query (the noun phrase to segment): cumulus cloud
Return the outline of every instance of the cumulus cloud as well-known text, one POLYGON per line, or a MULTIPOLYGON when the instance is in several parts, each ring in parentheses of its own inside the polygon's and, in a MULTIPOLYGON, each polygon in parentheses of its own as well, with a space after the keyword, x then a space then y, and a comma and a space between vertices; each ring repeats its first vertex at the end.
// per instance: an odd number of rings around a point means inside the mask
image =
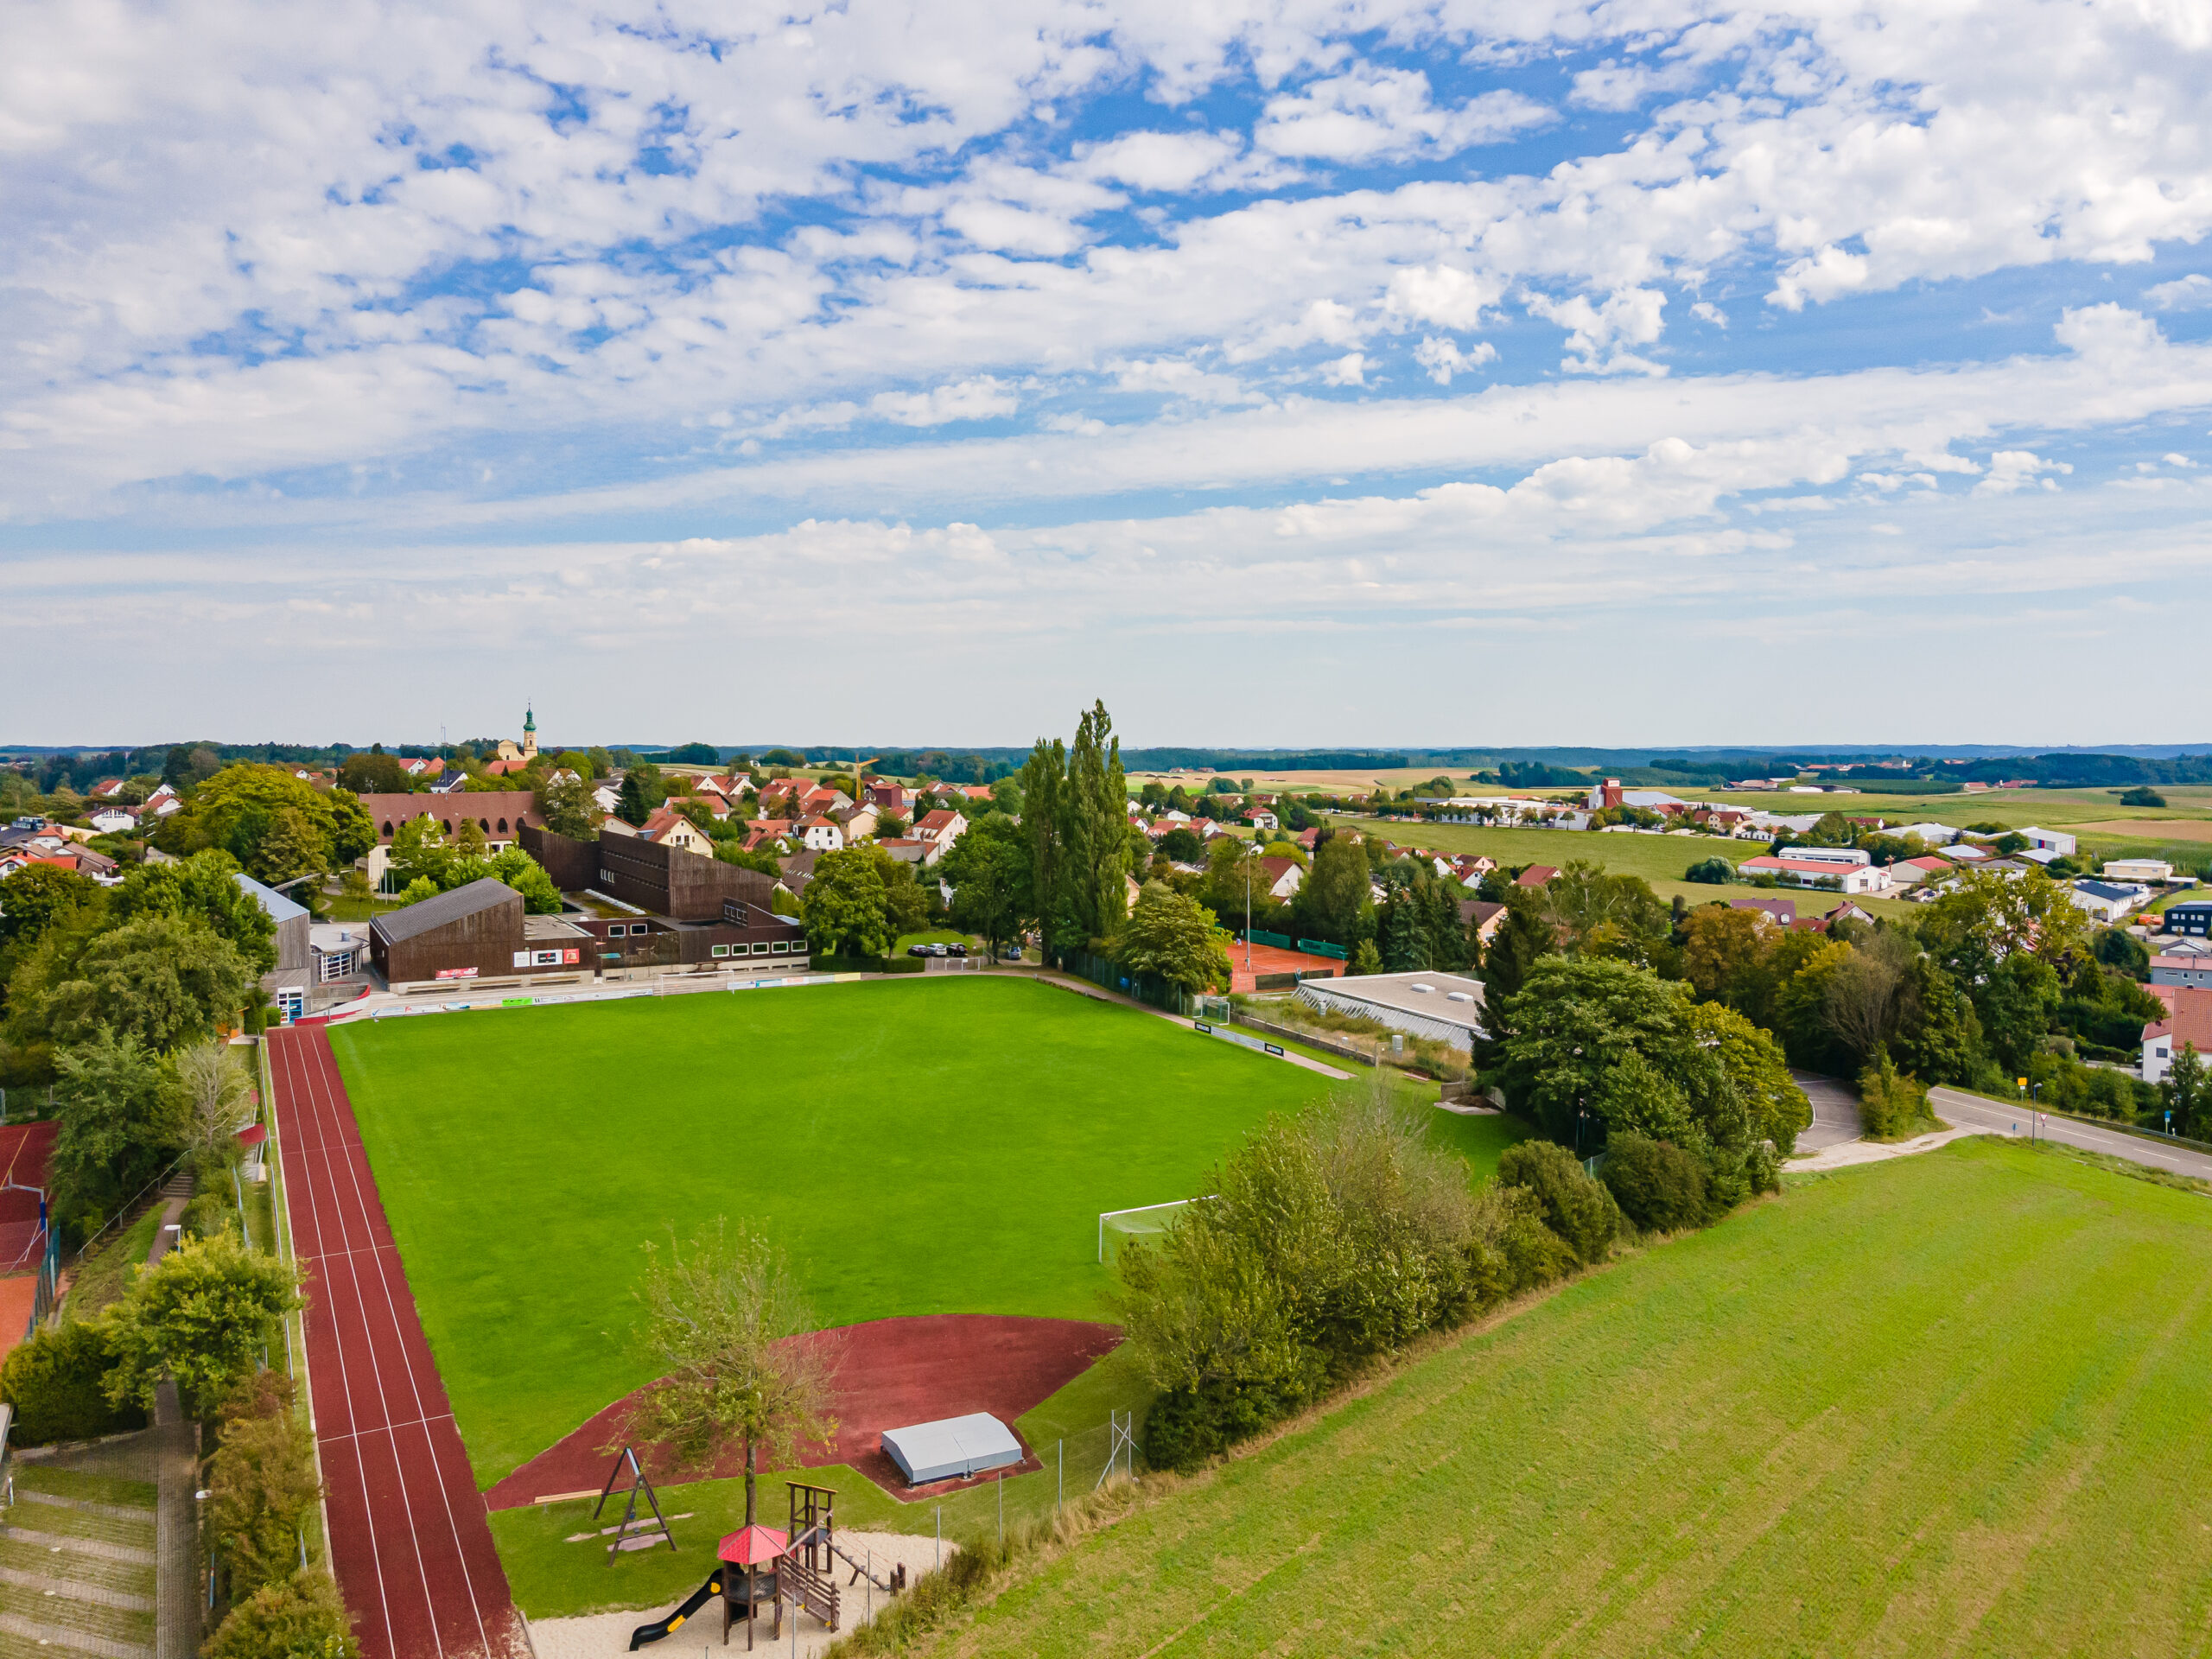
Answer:
POLYGON ((1457 342, 1446 336, 1425 336, 1414 351, 1416 362, 1428 371, 1431 378, 1439 385, 1449 386, 1455 374, 1468 371, 1497 359, 1497 348, 1488 341, 1477 342, 1471 349, 1463 351, 1457 342))
POLYGON ((1666 368, 1624 348, 1656 343, 1662 334, 1665 296, 1655 289, 1634 289, 1615 292, 1596 305, 1585 295, 1561 301, 1535 293, 1526 300, 1530 313, 1568 329, 1567 354, 1561 365, 1578 372, 1604 374, 1628 372, 1664 374, 1666 368))
POLYGON ((1475 145, 1492 143, 1557 118, 1549 108, 1518 93, 1502 90, 1482 94, 1452 109, 1433 105, 1430 84, 1425 73, 1361 64, 1350 72, 1312 81, 1295 92, 1270 99, 1253 135, 1256 146, 1276 156, 1328 162, 1355 162, 1431 155, 1448 156, 1475 145))
POLYGON ((2164 310, 2192 310, 2212 305, 2212 276, 2193 272, 2177 279, 2144 289, 2144 298, 2164 310))
POLYGON ((2038 481, 2044 490, 2055 491, 2059 487, 2050 474, 2068 474, 2074 470, 2069 463, 2044 460, 2031 451, 2005 449, 1993 453, 1987 474, 1974 486, 1973 493, 1979 495, 2010 494, 2038 481))

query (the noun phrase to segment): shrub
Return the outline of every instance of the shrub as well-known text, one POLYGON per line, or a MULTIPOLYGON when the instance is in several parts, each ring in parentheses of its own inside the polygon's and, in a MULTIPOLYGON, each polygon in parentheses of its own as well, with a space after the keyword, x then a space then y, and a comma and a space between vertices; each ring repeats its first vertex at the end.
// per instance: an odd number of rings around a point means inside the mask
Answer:
POLYGON ((1707 1215, 1707 1192, 1704 1170, 1696 1158, 1674 1146, 1631 1133, 1616 1133, 1611 1137, 1600 1178, 1624 1215, 1641 1230, 1657 1232, 1678 1230, 1700 1225, 1707 1215))
POLYGON ((1578 1262, 1586 1265, 1604 1259, 1618 1230, 1620 1212, 1610 1192, 1590 1175, 1570 1151, 1552 1142, 1529 1139, 1509 1147, 1501 1156, 1497 1177, 1502 1185, 1528 1189, 1537 1198, 1543 1224, 1569 1246, 1578 1262))
POLYGON ((1914 1077, 1897 1071, 1885 1048, 1878 1050, 1875 1059, 1863 1071, 1859 1080, 1862 1127, 1867 1139, 1879 1141, 1903 1139, 1932 1122, 1925 1086, 1914 1077))
POLYGON ((112 1366, 101 1325, 74 1324, 41 1332, 10 1352, 0 1371, 0 1395, 16 1412, 12 1439, 19 1445, 37 1445, 87 1440, 143 1427, 145 1413, 136 1406, 111 1406, 104 1387, 112 1366))
POLYGON ((359 1659, 360 1648, 334 1580, 323 1572, 305 1572, 264 1587, 233 1608, 202 1649, 202 1659, 359 1659))
POLYGON ((1694 883, 1721 885, 1734 882, 1737 873, 1734 867, 1725 858, 1713 856, 1694 863, 1685 870, 1684 880, 1694 883))
POLYGON ((321 1496, 310 1436, 293 1409, 292 1385, 283 1374, 264 1370, 243 1382, 224 1403, 222 1441, 209 1465, 207 1524, 231 1574, 230 1592, 234 1600, 289 1578, 296 1556, 301 1529, 321 1496))

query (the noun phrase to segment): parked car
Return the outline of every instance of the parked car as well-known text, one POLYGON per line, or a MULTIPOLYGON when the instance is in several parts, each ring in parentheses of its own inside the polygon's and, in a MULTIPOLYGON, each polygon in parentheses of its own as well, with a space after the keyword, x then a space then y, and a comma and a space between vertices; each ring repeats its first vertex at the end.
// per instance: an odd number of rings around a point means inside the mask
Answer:
POLYGON ((964 957, 968 953, 968 947, 963 943, 953 943, 947 947, 951 957, 964 957))
POLYGON ((925 957, 931 954, 930 946, 925 944, 917 944, 910 946, 907 953, 910 957, 925 957))
POLYGON ((943 943, 937 943, 929 946, 929 952, 933 957, 940 958, 946 957, 950 953, 948 946, 943 943))

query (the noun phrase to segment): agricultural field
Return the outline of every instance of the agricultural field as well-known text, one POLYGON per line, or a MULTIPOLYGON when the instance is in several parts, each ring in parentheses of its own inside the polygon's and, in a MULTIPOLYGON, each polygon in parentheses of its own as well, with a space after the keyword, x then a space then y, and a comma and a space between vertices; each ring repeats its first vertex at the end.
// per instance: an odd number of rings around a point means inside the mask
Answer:
POLYGON ((1480 1653, 1493 1655, 2135 1654, 2199 1652, 2212 1611, 2212 1373, 2201 1362, 2212 1334, 2212 1239, 2202 1196, 2110 1173, 2052 1149, 1973 1139, 1931 1154, 1805 1181, 1707 1231, 1648 1249, 1421 1358, 1370 1392, 1147 1504, 1029 1574, 931 1650, 949 1655, 1480 1653))
MULTIPOLYGON (((1679 895, 1692 906, 1745 895, 1755 890, 1746 886, 1721 887, 1684 881, 1683 874, 1693 864, 1716 855, 1735 865, 1766 851, 1767 842, 1699 836, 1630 835, 1373 820, 1330 814, 1332 821, 1381 836, 1402 847, 1419 846, 1447 854, 1476 853, 1510 865, 1541 863, 1560 867, 1574 860, 1594 861, 1610 872, 1643 877, 1662 900, 1679 895)), ((1796 899, 1800 915, 1820 914, 1845 900, 1842 894, 1821 891, 1779 887, 1758 895, 1796 899)), ((1854 896, 1851 900, 1877 915, 1904 912, 1909 908, 1899 899, 1854 896)))
POLYGON ((1109 1276, 1096 1262, 1097 1212, 1192 1196, 1207 1169, 1269 1112, 1295 1109, 1328 1092, 1328 1078, 1125 1009, 1013 976, 908 976, 879 984, 543 1007, 339 1027, 331 1039, 479 1483, 486 1488, 653 1374, 629 1338, 642 1243, 724 1217, 765 1230, 798 1264, 821 1322, 837 1325, 892 1315, 963 1312, 1098 1319, 1109 1276))

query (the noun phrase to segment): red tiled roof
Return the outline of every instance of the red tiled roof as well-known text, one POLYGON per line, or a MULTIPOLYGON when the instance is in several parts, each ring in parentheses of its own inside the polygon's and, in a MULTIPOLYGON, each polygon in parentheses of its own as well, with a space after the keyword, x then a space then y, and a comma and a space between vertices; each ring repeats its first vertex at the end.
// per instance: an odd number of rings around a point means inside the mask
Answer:
POLYGON ((1559 874, 1557 868, 1534 864, 1528 868, 1516 880, 1516 885, 1527 887, 1541 887, 1559 874))
POLYGON ((2158 1036, 2171 1034, 2177 1053, 2184 1044, 2194 1046, 2199 1054, 2212 1058, 2212 989, 2165 986, 2145 987, 2168 1005, 2170 1010, 2166 1020, 2145 1027, 2143 1036, 2146 1042, 2158 1036))

